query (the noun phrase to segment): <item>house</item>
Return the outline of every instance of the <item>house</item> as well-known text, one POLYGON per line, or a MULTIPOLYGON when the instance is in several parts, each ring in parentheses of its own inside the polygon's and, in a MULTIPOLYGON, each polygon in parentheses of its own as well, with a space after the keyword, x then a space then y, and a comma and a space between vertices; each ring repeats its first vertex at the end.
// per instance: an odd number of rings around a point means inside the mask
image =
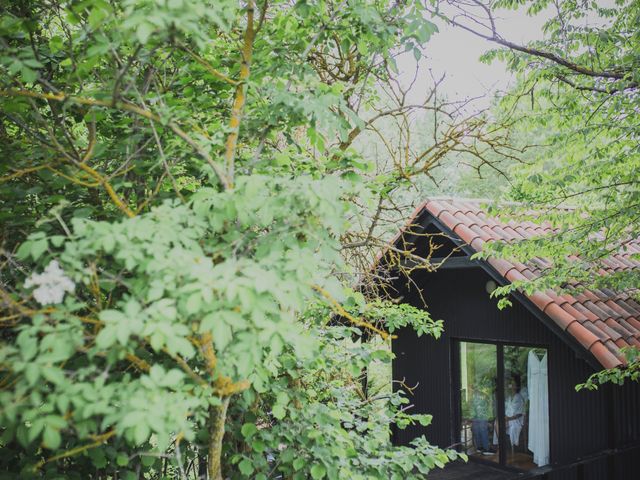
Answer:
MULTIPOLYGON (((389 283, 401 301, 429 310, 433 318, 444 320, 444 335, 439 339, 417 335, 409 329, 399 332, 391 347, 396 357, 393 364, 394 383, 412 387, 412 412, 433 414, 433 423, 427 427, 416 426, 394 432, 394 442, 405 445, 414 437, 425 433, 430 442, 443 447, 454 447, 468 454, 472 468, 487 465, 503 470, 506 476, 490 478, 526 478, 612 480, 640 479, 640 385, 631 382, 622 386, 607 385, 596 391, 576 391, 575 386, 585 381, 594 372, 624 364, 621 347, 640 346, 640 304, 629 296, 608 290, 589 290, 569 295, 548 291, 527 295, 517 292, 511 295, 512 306, 501 310, 490 293, 497 285, 537 275, 547 264, 542 258, 529 265, 494 258, 473 261, 470 257, 489 241, 509 241, 545 234, 551 230, 532 222, 491 218, 478 200, 432 199, 420 206, 393 244, 381 257, 378 266, 389 271, 392 255, 400 249, 414 253, 404 264, 420 265, 417 257, 428 258, 434 243, 439 247, 428 261, 440 268, 413 268, 405 275, 396 269, 389 283)), ((640 242, 631 242, 628 252, 614 255, 607 261, 611 271, 640 267, 630 254, 640 252, 640 242)), ((481 475, 449 474, 441 478, 486 478, 481 475)))

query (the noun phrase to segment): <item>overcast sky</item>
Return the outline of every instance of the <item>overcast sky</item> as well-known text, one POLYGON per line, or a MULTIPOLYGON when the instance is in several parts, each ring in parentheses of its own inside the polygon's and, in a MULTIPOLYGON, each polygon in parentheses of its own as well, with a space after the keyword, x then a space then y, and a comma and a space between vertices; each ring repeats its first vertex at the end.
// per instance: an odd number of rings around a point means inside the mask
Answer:
MULTIPOLYGON (((476 108, 486 108, 493 93, 507 88, 512 78, 502 62, 495 61, 489 65, 480 62, 479 57, 485 52, 497 46, 459 28, 449 26, 440 21, 436 21, 440 32, 434 34, 425 47, 424 52, 425 57, 420 62, 420 73, 421 85, 415 85, 425 92, 431 86, 430 69, 437 79, 446 72, 446 78, 439 90, 451 99, 461 99, 467 97, 475 97, 490 94, 484 99, 476 102, 476 108)), ((497 30, 504 38, 517 43, 523 43, 542 38, 542 27, 547 15, 539 15, 533 18, 526 15, 522 9, 518 11, 501 11, 497 24, 497 30)), ((412 76, 415 64, 414 56, 410 53, 402 56, 398 62, 402 77, 408 78, 412 76)))

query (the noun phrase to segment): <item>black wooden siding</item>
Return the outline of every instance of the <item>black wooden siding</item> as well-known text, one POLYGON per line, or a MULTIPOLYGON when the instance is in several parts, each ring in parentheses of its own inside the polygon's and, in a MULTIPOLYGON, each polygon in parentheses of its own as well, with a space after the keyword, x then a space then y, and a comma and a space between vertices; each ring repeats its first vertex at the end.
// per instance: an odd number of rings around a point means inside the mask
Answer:
MULTIPOLYGON (((455 439, 454 422, 457 406, 453 404, 451 385, 456 359, 451 350, 455 340, 497 341, 514 344, 532 344, 547 347, 549 357, 549 394, 550 448, 552 464, 568 463, 606 449, 637 442, 640 438, 639 391, 637 384, 621 388, 603 388, 596 392, 575 392, 575 385, 584 381, 594 370, 557 336, 547 328, 528 310, 516 301, 505 310, 498 310, 496 299, 491 299, 485 289, 486 282, 492 278, 481 268, 444 270, 429 274, 425 271, 415 272, 412 280, 423 289, 422 295, 433 318, 444 320, 445 333, 438 341, 428 337, 418 338, 412 331, 402 331, 393 343, 393 350, 397 357, 393 367, 394 380, 402 380, 409 386, 419 385, 409 397, 415 413, 431 413, 435 418, 429 427, 416 427, 394 432, 395 441, 404 445, 416 436, 424 433, 431 443, 444 447, 450 446, 455 439)), ((624 479, 640 478, 640 473, 629 476, 631 463, 639 464, 636 453, 636 461, 629 456, 617 459, 617 478, 624 479)), ((592 463, 584 477, 595 480, 609 480, 606 462, 600 460, 592 463)), ((398 289, 404 301, 418 307, 424 306, 414 287, 404 285, 398 289)), ((573 472, 563 472, 550 478, 573 479, 573 472)))

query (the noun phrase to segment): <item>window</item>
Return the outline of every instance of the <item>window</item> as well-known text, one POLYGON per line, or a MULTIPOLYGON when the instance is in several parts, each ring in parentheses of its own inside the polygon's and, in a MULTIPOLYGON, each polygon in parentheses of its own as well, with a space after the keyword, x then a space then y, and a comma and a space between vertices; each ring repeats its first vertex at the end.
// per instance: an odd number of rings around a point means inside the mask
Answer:
POLYGON ((510 345, 467 342, 460 341, 459 346, 459 442, 465 452, 472 457, 525 470, 548 464, 549 460, 547 353, 546 349, 510 345))
POLYGON ((497 345, 474 343, 460 342, 461 385, 460 392, 462 417, 461 428, 461 441, 468 455, 483 456, 488 460, 498 462, 497 450, 492 439, 497 411, 496 386, 497 372, 497 345))

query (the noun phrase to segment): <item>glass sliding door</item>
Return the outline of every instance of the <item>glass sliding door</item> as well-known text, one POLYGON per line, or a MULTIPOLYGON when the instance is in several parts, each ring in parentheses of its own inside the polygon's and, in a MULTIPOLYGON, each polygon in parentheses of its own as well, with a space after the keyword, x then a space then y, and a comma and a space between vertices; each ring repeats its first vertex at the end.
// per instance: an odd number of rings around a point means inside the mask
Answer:
POLYGON ((525 470, 549 464, 549 437, 547 351, 541 348, 496 344, 465 342, 459 343, 460 387, 460 442, 464 451, 470 456, 525 470))
POLYGON ((546 349, 538 348, 509 346, 504 345, 505 422, 506 434, 506 464, 518 468, 526 470, 545 465, 549 463, 549 433, 547 355, 546 349))
POLYGON ((494 440, 494 427, 497 411, 496 385, 497 381, 497 345, 466 342, 460 342, 460 373, 461 425, 460 440, 464 450, 468 455, 481 457, 486 460, 498 462, 497 444, 494 440))

